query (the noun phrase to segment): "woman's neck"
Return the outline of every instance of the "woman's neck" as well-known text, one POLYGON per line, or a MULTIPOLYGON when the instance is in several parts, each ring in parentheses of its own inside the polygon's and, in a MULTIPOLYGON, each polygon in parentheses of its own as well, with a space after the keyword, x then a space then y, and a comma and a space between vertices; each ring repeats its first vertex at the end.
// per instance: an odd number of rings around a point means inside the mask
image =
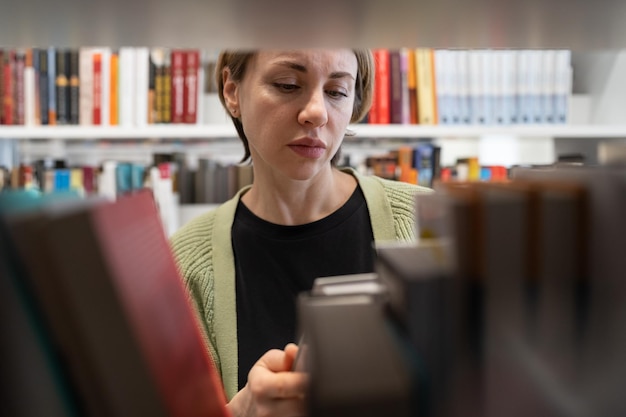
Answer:
POLYGON ((242 201, 250 211, 262 219, 276 224, 287 225, 299 225, 313 222, 328 216, 342 206, 351 196, 357 185, 356 179, 349 174, 333 168, 326 172, 321 174, 309 180, 288 180, 278 181, 274 179, 259 177, 255 177, 252 187, 242 197, 242 201))

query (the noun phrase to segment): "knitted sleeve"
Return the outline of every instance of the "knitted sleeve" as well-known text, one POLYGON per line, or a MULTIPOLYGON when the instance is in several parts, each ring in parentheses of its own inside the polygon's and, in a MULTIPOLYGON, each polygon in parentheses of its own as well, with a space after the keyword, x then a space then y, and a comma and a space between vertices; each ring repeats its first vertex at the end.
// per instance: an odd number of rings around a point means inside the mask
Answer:
POLYGON ((217 370, 221 373, 221 362, 216 349, 216 339, 214 329, 214 279, 212 257, 212 248, 211 241, 215 216, 212 211, 192 220, 173 235, 170 240, 171 246, 185 285, 191 298, 192 305, 196 308, 204 339, 217 370))
POLYGON ((404 182, 388 180, 380 178, 384 188, 389 202, 390 202, 394 220, 394 226, 397 239, 403 241, 410 241, 416 239, 415 232, 415 215, 416 197, 418 194, 431 193, 431 189, 404 182))

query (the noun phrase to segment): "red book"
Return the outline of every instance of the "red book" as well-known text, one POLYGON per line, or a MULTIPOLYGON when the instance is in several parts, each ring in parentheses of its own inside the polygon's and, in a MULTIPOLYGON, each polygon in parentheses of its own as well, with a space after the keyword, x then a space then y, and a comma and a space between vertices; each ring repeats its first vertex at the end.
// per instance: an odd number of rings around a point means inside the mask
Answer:
POLYGON ((170 109, 171 107, 171 123, 184 123, 184 104, 185 64, 185 51, 180 49, 175 49, 171 51, 171 99, 170 109))
POLYGON ((374 49, 373 55, 374 53, 376 71, 375 76, 375 92, 374 96, 375 104, 373 103, 375 110, 375 120, 371 123, 384 124, 390 124, 390 61, 389 50, 384 48, 374 49))
POLYGON ((93 54, 93 109, 92 107, 93 114, 93 119, 92 121, 93 125, 102 125, 102 110, 101 106, 102 102, 102 54, 98 52, 93 54))
POLYGON ((193 49, 185 51, 185 59, 184 66, 185 70, 184 89, 184 123, 195 124, 197 120, 198 88, 198 81, 199 63, 200 55, 198 50, 193 49))
POLYGON ((389 52, 389 62, 390 68, 389 72, 390 78, 389 82, 390 84, 389 101, 390 123, 397 124, 402 124, 402 112, 403 108, 402 97, 402 91, 403 87, 402 80, 401 55, 400 50, 394 49, 389 52))
MULTIPOLYGON (((87 383, 97 388, 103 405, 102 415, 157 416, 193 417, 198 416, 229 417, 222 385, 204 342, 195 310, 192 306, 170 248, 151 192, 145 190, 121 196, 114 202, 92 199, 75 203, 64 209, 57 206, 50 210, 40 238, 46 242, 45 251, 54 261, 46 276, 59 281, 54 284, 64 301, 61 305, 71 313, 73 327, 68 330, 83 354, 84 369, 91 369, 92 377, 87 383)), ((76 356, 68 356, 68 361, 78 360, 76 356)))

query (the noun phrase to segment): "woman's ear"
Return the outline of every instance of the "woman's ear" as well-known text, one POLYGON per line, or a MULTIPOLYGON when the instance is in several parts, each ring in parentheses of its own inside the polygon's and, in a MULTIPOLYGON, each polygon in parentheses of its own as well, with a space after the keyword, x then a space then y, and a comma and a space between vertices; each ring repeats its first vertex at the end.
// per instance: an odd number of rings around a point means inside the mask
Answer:
POLYGON ((225 67, 222 71, 222 77, 224 81, 223 94, 226 107, 229 113, 233 117, 239 117, 240 113, 239 112, 238 89, 239 84, 232 79, 229 67, 225 67))

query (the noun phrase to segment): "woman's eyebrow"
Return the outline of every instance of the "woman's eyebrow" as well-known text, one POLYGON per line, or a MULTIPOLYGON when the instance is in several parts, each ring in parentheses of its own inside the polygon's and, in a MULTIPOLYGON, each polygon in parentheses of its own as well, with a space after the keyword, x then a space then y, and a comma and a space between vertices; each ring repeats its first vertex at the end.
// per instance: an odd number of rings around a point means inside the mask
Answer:
MULTIPOLYGON (((280 61, 275 63, 277 64, 275 65, 284 66, 302 73, 306 73, 308 72, 307 68, 303 65, 290 61, 280 61)), ((342 71, 339 71, 331 73, 329 78, 334 79, 349 78, 356 79, 351 73, 342 71)))

